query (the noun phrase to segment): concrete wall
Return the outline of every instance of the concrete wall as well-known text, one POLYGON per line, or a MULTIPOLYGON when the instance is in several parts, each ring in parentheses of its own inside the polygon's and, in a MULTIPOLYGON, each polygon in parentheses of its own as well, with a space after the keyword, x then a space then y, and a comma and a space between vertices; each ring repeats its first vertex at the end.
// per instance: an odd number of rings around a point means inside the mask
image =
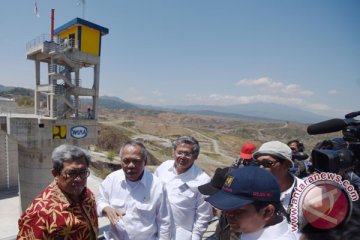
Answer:
POLYGON ((20 197, 22 210, 25 210, 30 203, 53 179, 51 172, 52 167, 51 156, 53 149, 58 146, 65 143, 85 147, 91 144, 95 143, 97 135, 97 125, 95 120, 79 119, 61 119, 57 120, 53 119, 30 118, 18 117, 12 115, 8 122, 8 132, 10 136, 17 140, 18 144, 19 174, 20 197), (59 127, 66 128, 66 136, 62 135, 60 140, 56 134, 59 127), (86 135, 80 133, 86 129, 86 135))
POLYGON ((3 113, 14 112, 15 108, 16 110, 17 105, 15 101, 0 99, 0 113, 3 113))
POLYGON ((18 153, 17 142, 8 136, 5 131, 0 130, 0 191, 4 190, 15 189, 18 187, 18 153))

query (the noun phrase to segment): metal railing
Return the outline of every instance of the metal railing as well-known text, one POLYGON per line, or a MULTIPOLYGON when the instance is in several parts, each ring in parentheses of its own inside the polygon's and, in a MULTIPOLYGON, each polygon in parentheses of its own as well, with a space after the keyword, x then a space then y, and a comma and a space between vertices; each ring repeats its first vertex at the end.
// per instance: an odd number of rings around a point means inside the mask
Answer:
POLYGON ((51 46, 50 45, 50 50, 57 51, 63 51, 69 48, 78 48, 79 44, 77 43, 79 42, 74 39, 58 39, 57 35, 56 37, 55 35, 52 42, 50 34, 42 34, 27 42, 26 46, 26 50, 28 51, 34 48, 37 48, 45 42, 51 42, 58 43, 51 46))
MULTIPOLYGON (((31 49, 36 48, 40 45, 42 45, 45 41, 49 42, 51 41, 51 37, 50 34, 42 34, 33 39, 28 42, 27 42, 26 46, 26 50, 29 51, 31 49)), ((58 37, 54 36, 54 42, 57 42, 57 38, 58 37)))

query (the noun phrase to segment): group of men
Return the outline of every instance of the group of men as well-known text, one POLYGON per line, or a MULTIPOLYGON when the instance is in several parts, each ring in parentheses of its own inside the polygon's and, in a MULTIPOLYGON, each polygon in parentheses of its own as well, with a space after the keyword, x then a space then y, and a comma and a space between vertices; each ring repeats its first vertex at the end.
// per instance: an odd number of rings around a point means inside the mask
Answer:
POLYGON ((145 169, 148 153, 144 145, 140 141, 132 140, 125 143, 120 149, 121 169, 113 172, 107 176, 100 186, 97 200, 86 186, 87 177, 91 174, 88 169, 90 162, 90 157, 86 151, 79 147, 70 145, 62 145, 56 148, 52 155, 54 181, 32 202, 19 219, 19 231, 16 239, 98 239, 98 216, 106 216, 111 223, 110 231, 105 234, 106 239, 122 240, 131 239, 140 240, 163 239, 196 240, 201 238, 212 218, 212 206, 205 200, 205 196, 200 193, 197 187, 210 181, 210 177, 194 163, 200 153, 200 145, 195 138, 188 136, 181 136, 173 142, 173 155, 174 159, 163 162, 156 170, 154 174, 145 169))
POLYGON ((230 168, 217 169, 210 183, 199 187, 200 192, 211 196, 206 200, 217 209, 222 210, 219 220, 219 225, 216 231, 216 235, 214 239, 239 239, 243 240, 258 239, 299 239, 300 235, 291 231, 287 217, 291 207, 291 198, 294 188, 300 184, 302 180, 291 174, 289 170, 293 165, 291 148, 284 143, 277 141, 270 141, 261 145, 259 149, 255 151, 256 146, 253 144, 244 144, 240 156, 240 161, 236 161, 230 168))
POLYGON ((111 223, 110 231, 105 234, 106 239, 131 239, 138 240, 165 239, 194 240, 201 239, 213 215, 214 208, 220 210, 225 224, 217 230, 216 239, 231 239, 235 238, 243 240, 286 239, 299 239, 300 235, 291 231, 287 217, 291 207, 293 189, 303 181, 290 173, 289 169, 293 167, 292 152, 288 145, 278 141, 272 141, 262 144, 258 150, 254 144, 244 145, 241 162, 224 169, 217 169, 212 179, 193 162, 199 157, 200 145, 194 137, 183 136, 173 141, 173 160, 164 161, 152 174, 146 168, 148 153, 144 145, 140 141, 132 140, 125 143, 120 149, 121 169, 110 173, 101 184, 97 200, 86 186, 86 180, 90 173, 88 169, 90 158, 86 151, 76 146, 62 145, 55 149, 52 156, 54 181, 35 199, 19 219, 19 231, 17 239, 98 239, 98 216, 106 216, 111 223), (229 230, 226 235, 223 226, 229 230))

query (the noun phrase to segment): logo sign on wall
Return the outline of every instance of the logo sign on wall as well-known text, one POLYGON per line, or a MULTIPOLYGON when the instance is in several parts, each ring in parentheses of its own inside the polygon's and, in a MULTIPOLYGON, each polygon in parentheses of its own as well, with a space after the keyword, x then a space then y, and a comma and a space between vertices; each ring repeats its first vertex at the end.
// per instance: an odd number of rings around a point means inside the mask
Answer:
POLYGON ((66 125, 54 125, 53 127, 52 125, 53 139, 66 139, 66 125))
POLYGON ((87 135, 88 131, 86 127, 82 126, 75 126, 71 128, 71 136, 74 138, 78 139, 85 138, 87 135))

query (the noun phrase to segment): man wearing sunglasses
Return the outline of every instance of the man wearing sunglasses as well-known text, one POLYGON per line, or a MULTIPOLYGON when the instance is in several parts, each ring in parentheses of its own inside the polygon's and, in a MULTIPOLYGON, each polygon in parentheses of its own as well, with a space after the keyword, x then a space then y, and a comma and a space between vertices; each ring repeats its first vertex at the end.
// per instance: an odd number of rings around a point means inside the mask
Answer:
POLYGON ((198 157, 200 150, 199 142, 194 138, 189 136, 181 136, 173 142, 174 160, 169 160, 164 162, 156 169, 155 173, 165 184, 168 194, 169 200, 174 217, 176 232, 176 239, 181 240, 200 240, 203 234, 207 230, 208 223, 212 218, 212 206, 204 200, 204 196, 198 191, 198 186, 210 182, 210 177, 194 163, 198 157))
POLYGON ((273 174, 277 180, 280 186, 281 193, 280 200, 283 206, 288 214, 290 213, 291 205, 291 197, 295 187, 300 185, 303 181, 290 173, 289 170, 293 165, 292 156, 292 152, 289 146, 279 141, 270 141, 261 145, 257 151, 253 153, 253 160, 252 164, 256 166, 263 168, 273 174))
POLYGON ((84 150, 76 146, 68 145, 61 145, 54 149, 52 155, 52 160, 53 166, 52 173, 54 180, 38 197, 33 200, 31 204, 22 215, 19 220, 19 231, 17 239, 87 239, 93 240, 97 239, 98 233, 98 222, 95 199, 92 192, 86 187, 87 179, 90 173, 88 169, 90 162, 90 155, 84 150))

